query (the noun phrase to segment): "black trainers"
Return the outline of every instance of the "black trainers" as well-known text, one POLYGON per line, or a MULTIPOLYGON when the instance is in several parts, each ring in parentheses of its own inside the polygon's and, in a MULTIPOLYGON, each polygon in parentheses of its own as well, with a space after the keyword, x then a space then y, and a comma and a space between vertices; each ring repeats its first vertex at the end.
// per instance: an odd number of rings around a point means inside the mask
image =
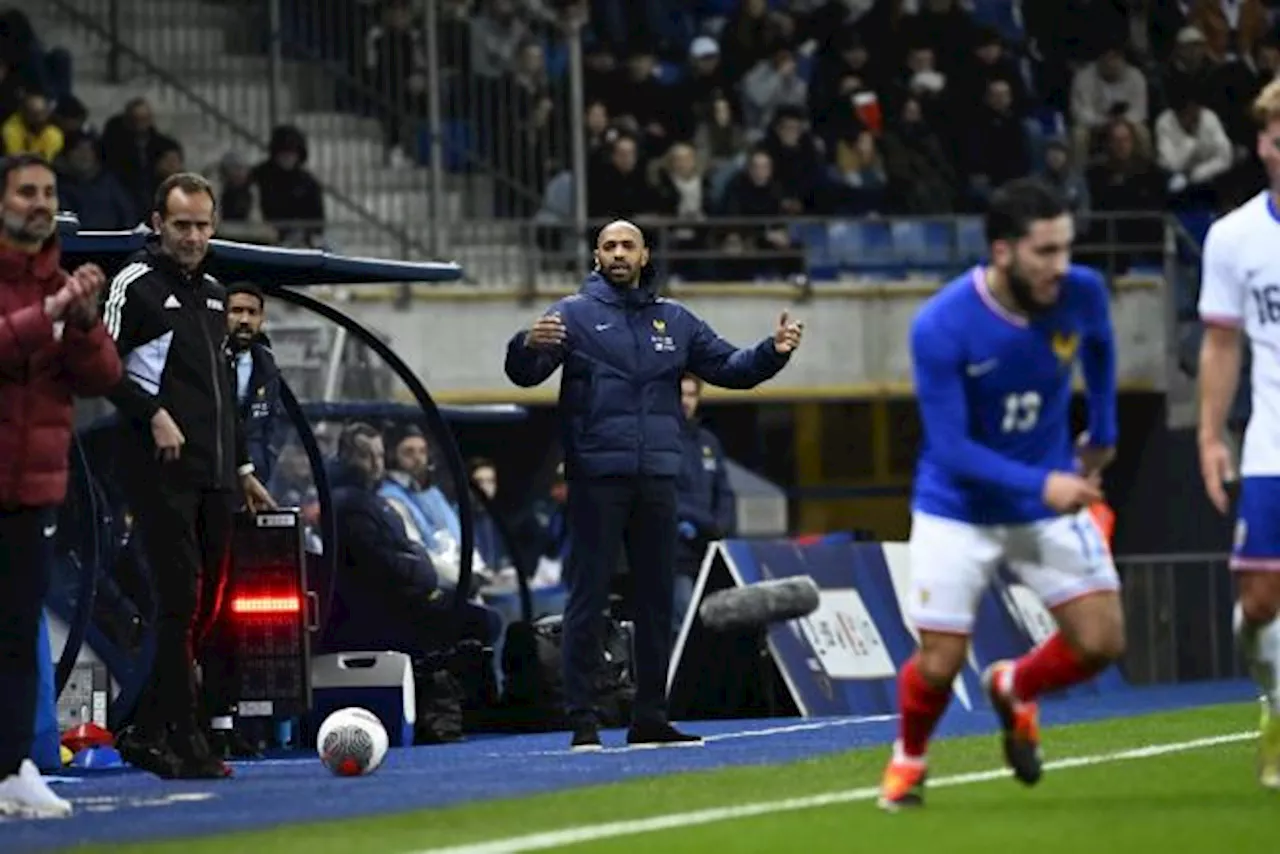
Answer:
POLYGON ((603 750, 600 738, 598 725, 593 722, 582 722, 575 725, 573 731, 573 736, 570 749, 574 752, 591 752, 603 750))
POLYGON ((123 762, 131 766, 153 774, 163 779, 176 779, 181 778, 184 763, 170 745, 165 737, 143 732, 135 726, 129 726, 116 737, 115 746, 123 762))
POLYGON ((219 757, 214 754, 203 733, 192 725, 170 731, 168 742, 181 764, 177 775, 177 779, 221 779, 231 777, 233 773, 232 769, 219 757))
POLYGON ((627 733, 627 744, 633 747, 649 748, 664 747, 681 747, 702 746, 705 742, 700 736, 683 733, 665 721, 634 722, 627 733))
POLYGON ((238 730, 213 730, 209 733, 208 740, 213 755, 226 760, 233 760, 262 759, 263 755, 257 744, 252 742, 238 730))

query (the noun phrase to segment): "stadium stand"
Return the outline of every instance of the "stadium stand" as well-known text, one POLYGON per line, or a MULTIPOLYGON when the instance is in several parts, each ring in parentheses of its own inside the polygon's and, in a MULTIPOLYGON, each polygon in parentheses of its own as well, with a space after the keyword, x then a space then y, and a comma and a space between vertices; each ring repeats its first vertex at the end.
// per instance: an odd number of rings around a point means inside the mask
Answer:
MULTIPOLYGON (((1155 214, 1174 209, 1194 223, 1258 185, 1245 104, 1280 65, 1272 2, 1246 0, 1234 31, 1216 0, 1172 4, 1081 0, 1044 6, 1006 0, 813 0, 629 4, 614 0, 439 0, 430 16, 423 0, 283 0, 268 4, 234 0, 60 0, 16 5, 35 25, 14 28, 5 114, 13 114, 25 90, 44 90, 62 132, 101 129, 106 170, 138 193, 161 171, 181 165, 209 171, 225 183, 237 233, 290 245, 324 243, 355 254, 410 257, 445 253, 462 261, 477 282, 510 286, 529 277, 563 284, 578 252, 573 233, 573 132, 586 134, 587 215, 649 217, 661 243, 689 257, 670 271, 685 279, 825 278, 958 267, 973 258, 973 220, 992 184, 1029 171, 1046 172, 1070 191, 1091 243, 1160 244, 1155 214), (146 98, 155 135, 131 165, 118 154, 138 98, 146 98), (582 104, 572 103, 569 21, 584 15, 582 104), (438 115, 440 211, 432 217, 432 106, 438 115)), ((1149 252, 1134 250, 1117 265, 1150 264, 1149 252)), ((95 185, 87 203, 117 196, 95 185)))

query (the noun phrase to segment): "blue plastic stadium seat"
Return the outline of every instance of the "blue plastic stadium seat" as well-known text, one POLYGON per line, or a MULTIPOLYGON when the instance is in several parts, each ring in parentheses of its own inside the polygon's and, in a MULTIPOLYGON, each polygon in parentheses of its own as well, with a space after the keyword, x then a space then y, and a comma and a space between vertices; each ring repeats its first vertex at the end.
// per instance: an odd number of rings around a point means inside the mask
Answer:
POLYGON ((953 228, 949 221, 922 219, 917 220, 900 220, 893 223, 894 244, 896 257, 909 269, 928 270, 948 269, 954 263, 953 228))
POLYGON ((672 62, 658 62, 656 65, 656 77, 659 82, 665 85, 673 85, 679 82, 683 76, 683 65, 672 62))
POLYGON ((954 222, 949 220, 930 220, 922 221, 922 229, 924 233, 925 253, 926 263, 933 267, 944 267, 949 268, 955 265, 956 257, 956 228, 954 222))
MULTIPOLYGON (((473 143, 471 128, 469 122, 457 120, 444 120, 441 126, 441 142, 444 158, 444 167, 448 172, 457 173, 468 171, 468 163, 467 152, 471 150, 473 143)), ((418 131, 417 142, 417 160, 424 165, 431 164, 431 141, 428 129, 424 127, 418 131)))
POLYGON ((1176 216, 1183 227, 1195 240, 1197 244, 1202 244, 1214 219, 1214 214, 1210 209, 1201 211, 1179 211, 1176 216))
POLYGON ((1014 13, 1014 0, 973 0, 973 15, 976 21, 984 25, 998 29, 1004 38, 1011 41, 1020 41, 1024 34, 1017 17, 1014 13))
POLYGON ((831 225, 828 233, 833 257, 842 270, 863 273, 884 273, 893 269, 895 260, 893 236, 890 224, 882 221, 868 220, 843 220, 831 225))
POLYGON ((1030 117, 1039 127, 1043 135, 1047 138, 1058 138, 1064 136, 1066 132, 1066 119, 1063 113, 1050 107, 1041 106, 1032 110, 1030 117))
POLYGON ((545 61, 548 75, 552 80, 567 76, 569 63, 569 52, 566 45, 556 40, 546 40, 544 44, 545 61))
POLYGON ((958 257, 956 259, 957 265, 970 265, 986 259, 988 253, 983 222, 980 217, 961 217, 956 221, 958 257))
POLYGON ((801 54, 796 57, 797 72, 800 78, 807 82, 811 82, 812 78, 812 74, 816 64, 814 56, 809 54, 801 54))
POLYGON ((791 226, 790 233, 791 238, 795 243, 804 246, 807 272, 811 280, 824 281, 834 280, 838 273, 838 264, 832 252, 826 225, 819 223, 803 223, 791 226))
POLYGON ((894 220, 891 227, 894 254, 897 259, 909 267, 917 267, 926 264, 926 247, 924 230, 920 221, 912 219, 894 220))

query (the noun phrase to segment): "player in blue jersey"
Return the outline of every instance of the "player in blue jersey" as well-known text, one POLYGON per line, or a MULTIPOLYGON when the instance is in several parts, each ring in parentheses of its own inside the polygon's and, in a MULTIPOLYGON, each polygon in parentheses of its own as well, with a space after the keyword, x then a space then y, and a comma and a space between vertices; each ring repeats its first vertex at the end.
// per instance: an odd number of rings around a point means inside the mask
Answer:
POLYGON ((991 262, 953 281, 925 303, 912 324, 910 345, 924 440, 914 481, 909 615, 919 634, 920 648, 899 674, 900 733, 883 779, 880 805, 887 809, 922 805, 927 770, 925 748, 965 661, 978 602, 1000 564, 1008 567, 1044 602, 1060 630, 1020 660, 994 663, 983 675, 984 688, 1001 721, 1005 757, 1020 782, 1033 785, 1041 775, 1036 697, 1089 679, 1122 655, 1124 636, 1118 577, 1108 549, 1086 508, 1101 497, 1101 470, 1110 462, 1117 437, 1114 347, 1106 285, 1096 271, 1069 264, 1075 228, 1065 202, 1052 188, 1035 179, 1019 179, 994 192, 985 221, 991 262), (1069 422, 1072 374, 1078 359, 1087 383, 1090 420, 1087 433, 1073 442, 1069 422))

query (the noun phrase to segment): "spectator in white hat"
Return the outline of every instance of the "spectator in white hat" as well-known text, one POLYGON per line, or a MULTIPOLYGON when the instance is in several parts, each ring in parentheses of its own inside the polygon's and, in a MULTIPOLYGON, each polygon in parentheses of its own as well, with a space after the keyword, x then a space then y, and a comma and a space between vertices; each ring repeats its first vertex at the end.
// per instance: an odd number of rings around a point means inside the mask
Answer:
POLYGON ((732 86, 725 72, 721 59, 721 51, 718 42, 710 36, 699 36, 691 42, 688 52, 688 69, 683 79, 677 86, 673 98, 677 138, 687 140, 692 139, 699 125, 710 119, 715 100, 731 92, 732 86))

